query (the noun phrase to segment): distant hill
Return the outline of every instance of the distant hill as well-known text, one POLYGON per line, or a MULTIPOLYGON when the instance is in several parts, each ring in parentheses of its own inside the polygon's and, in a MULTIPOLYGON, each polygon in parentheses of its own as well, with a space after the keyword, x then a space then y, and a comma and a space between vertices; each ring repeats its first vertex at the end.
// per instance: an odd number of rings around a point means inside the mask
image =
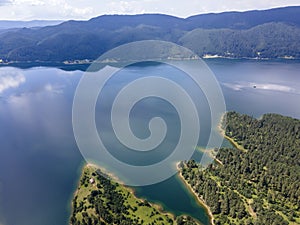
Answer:
POLYGON ((195 51, 199 55, 214 55, 237 58, 245 57, 252 58, 276 58, 288 56, 292 56, 298 58, 300 57, 300 27, 288 25, 283 23, 276 23, 272 22, 256 26, 250 29, 244 30, 220 29, 207 29, 197 28, 187 33, 179 39, 178 43, 195 51))
POLYGON ((216 55, 224 57, 241 58, 241 57, 276 58, 283 57, 300 58, 300 6, 296 6, 259 11, 237 12, 227 12, 223 13, 198 15, 184 19, 166 15, 156 14, 134 15, 106 15, 94 18, 87 21, 69 21, 56 25, 37 28, 28 28, 14 29, 0 32, 0 58, 9 61, 42 61, 61 62, 66 60, 95 59, 108 50, 125 43, 142 40, 162 40, 174 42, 187 47, 191 49, 201 56, 210 55, 216 55))
POLYGON ((37 27, 41 27, 55 25, 59 24, 65 21, 59 20, 41 20, 23 21, 14 21, 4 20, 0 20, 0 29, 4 29, 19 28, 24 28, 24 27, 28 28, 37 27))
POLYGON ((199 28, 199 27, 207 29, 218 28, 241 29, 248 29, 262 24, 274 22, 276 23, 281 22, 292 25, 300 26, 300 19, 299 15, 300 11, 300 6, 292 6, 290 7, 278 8, 266 10, 258 10, 243 12, 227 12, 215 14, 208 14, 198 15, 187 18, 189 22, 189 28, 192 29, 199 28))

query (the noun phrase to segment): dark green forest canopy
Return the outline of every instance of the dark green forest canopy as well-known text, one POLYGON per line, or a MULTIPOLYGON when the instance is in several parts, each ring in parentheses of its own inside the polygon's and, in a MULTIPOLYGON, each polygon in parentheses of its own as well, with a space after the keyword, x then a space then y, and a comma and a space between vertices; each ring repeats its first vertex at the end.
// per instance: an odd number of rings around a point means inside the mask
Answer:
POLYGON ((182 165, 181 173, 184 177, 211 208, 214 215, 216 224, 266 224, 270 225, 285 224, 300 224, 300 121, 296 119, 274 114, 266 114, 259 120, 249 116, 239 114, 235 112, 228 112, 222 125, 226 135, 245 148, 246 152, 241 151, 237 149, 223 148, 218 153, 217 157, 221 162, 214 162, 208 169, 204 170, 194 161, 190 161, 182 165))

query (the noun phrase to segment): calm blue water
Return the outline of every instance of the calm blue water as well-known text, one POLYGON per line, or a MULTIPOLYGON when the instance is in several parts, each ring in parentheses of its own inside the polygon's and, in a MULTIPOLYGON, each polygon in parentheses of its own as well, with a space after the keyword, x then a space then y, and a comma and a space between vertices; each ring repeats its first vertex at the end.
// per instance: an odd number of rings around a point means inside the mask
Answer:
MULTIPOLYGON (((76 145, 72 129, 72 103, 75 90, 82 75, 81 71, 66 72, 55 68, 35 68, 23 70, 15 68, 1 67, 0 72, 0 211, 0 224, 7 225, 64 225, 68 224, 68 220, 72 195, 75 188, 83 161, 82 157, 76 145)), ((217 78, 224 93, 227 109, 249 114, 258 117, 265 113, 273 112, 300 118, 300 62, 290 61, 282 61, 272 62, 266 61, 224 60, 206 60, 217 78)), ((165 209, 170 210, 176 214, 187 213, 194 216, 206 224, 208 219, 204 211, 187 191, 177 177, 173 177, 162 183, 137 189, 137 195, 146 197, 150 200, 161 203, 165 209)), ((139 115, 141 109, 136 108, 135 114, 139 115)), ((102 120, 97 118, 99 126, 102 120)), ((170 107, 166 112, 173 111, 170 107)), ((193 62, 186 62, 192 66, 193 62)), ((203 143, 206 138, 204 134, 203 143)), ((201 93, 198 93, 201 100, 201 93)))

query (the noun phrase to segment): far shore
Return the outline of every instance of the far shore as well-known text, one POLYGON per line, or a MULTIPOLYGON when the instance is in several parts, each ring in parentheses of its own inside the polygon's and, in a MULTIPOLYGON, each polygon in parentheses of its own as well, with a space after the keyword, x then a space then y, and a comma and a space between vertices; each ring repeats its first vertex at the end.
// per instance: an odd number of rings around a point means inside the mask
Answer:
MULTIPOLYGON (((28 67, 32 67, 29 65, 33 64, 32 68, 33 67, 38 66, 72 66, 89 65, 93 63, 96 59, 72 59, 74 60, 60 61, 8 61, 2 60, 4 61, 0 62, 0 67, 13 66, 19 67, 20 65, 28 67)), ((255 58, 247 57, 236 57, 238 58, 233 57, 214 55, 204 55, 198 58, 205 60, 213 60, 217 59, 228 60, 245 60, 266 61, 276 61, 280 60, 293 61, 299 61, 300 59, 300 58, 286 57, 269 58, 265 58, 253 57, 255 58)), ((192 60, 196 60, 193 58, 191 59, 179 59, 181 60, 190 61, 192 60)), ((116 61, 112 61, 109 63, 121 63, 117 61, 116 61)), ((102 62, 104 63, 108 63, 107 60, 106 62, 102 62)))

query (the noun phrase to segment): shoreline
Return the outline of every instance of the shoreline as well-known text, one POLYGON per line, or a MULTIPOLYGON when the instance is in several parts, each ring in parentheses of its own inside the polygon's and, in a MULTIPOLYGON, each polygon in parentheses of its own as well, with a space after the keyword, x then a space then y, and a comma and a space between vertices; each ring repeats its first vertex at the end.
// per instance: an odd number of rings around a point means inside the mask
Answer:
POLYGON ((86 167, 91 167, 93 168, 100 169, 104 176, 105 176, 113 182, 117 183, 121 185, 126 189, 136 198, 143 201, 147 200, 149 204, 153 207, 160 211, 163 214, 171 216, 174 220, 176 217, 176 215, 172 213, 168 212, 166 212, 163 208, 163 206, 158 203, 152 203, 148 201, 147 199, 140 197, 137 196, 133 187, 131 187, 125 184, 115 175, 112 173, 106 172, 108 171, 104 168, 95 164, 91 163, 86 163, 82 168, 82 172, 85 166, 86 167))
MULTIPOLYGON (((184 185, 192 195, 196 198, 199 203, 205 210, 210 219, 210 221, 211 225, 215 225, 214 222, 214 217, 212 212, 210 208, 200 196, 198 196, 198 195, 189 183, 185 180, 180 171, 179 164, 179 163, 176 164, 178 172, 177 175, 184 185)), ((217 127, 218 130, 222 136, 230 142, 233 146, 239 150, 244 151, 248 151, 245 149, 236 142, 231 138, 225 134, 225 130, 222 127, 222 123, 223 119, 226 114, 226 113, 221 116, 220 122, 217 127)), ((224 164, 216 158, 217 157, 212 154, 211 155, 215 161, 222 165, 224 164)))
POLYGON ((218 128, 219 131, 222 136, 230 142, 233 146, 235 148, 244 152, 248 152, 247 151, 244 147, 240 145, 233 139, 225 134, 225 130, 222 127, 222 122, 225 115, 225 114, 221 116, 221 120, 217 128, 218 128))
POLYGON ((73 206, 73 201, 78 192, 78 190, 80 186, 80 182, 82 174, 84 168, 87 164, 82 162, 79 167, 77 171, 79 175, 78 178, 77 183, 76 181, 76 186, 74 186, 74 190, 72 194, 72 196, 69 201, 70 205, 69 204, 70 209, 69 207, 69 213, 68 224, 71 225, 70 220, 74 209, 73 206))
POLYGON ((214 149, 210 149, 206 150, 201 148, 202 147, 197 146, 196 149, 196 151, 200 151, 199 152, 208 154, 209 158, 210 157, 219 164, 223 166, 223 164, 216 156, 218 155, 213 153, 214 151, 214 149))
POLYGON ((185 180, 180 171, 180 169, 178 166, 178 171, 177 175, 191 194, 195 197, 198 202, 205 210, 210 219, 210 223, 211 225, 215 225, 214 222, 214 217, 212 212, 210 208, 201 197, 198 196, 198 195, 193 189, 189 183, 185 180))
MULTIPOLYGON (((21 65, 28 67, 28 65, 32 65, 34 66, 29 66, 29 68, 34 67, 44 67, 51 66, 49 67, 64 66, 88 66, 92 64, 96 59, 95 60, 91 60, 87 61, 83 60, 72 60, 72 62, 67 63, 59 61, 14 61, 4 62, 0 63, 0 68, 3 67, 14 67, 23 66, 21 65)), ((222 59, 220 60, 233 60, 231 61, 240 60, 245 60, 263 62, 269 61, 270 62, 284 61, 291 62, 299 61, 300 59, 300 58, 286 58, 282 57, 276 58, 259 58, 239 57, 238 58, 232 57, 221 56, 215 57, 200 56, 199 58, 205 61, 222 59)), ((185 61, 191 61, 196 59, 182 59, 185 61)), ((115 63, 122 63, 121 61, 119 62, 112 62, 115 63)))
POLYGON ((100 166, 93 163, 85 163, 83 167, 82 168, 82 172, 85 166, 86 167, 91 167, 97 169, 99 169, 104 177, 122 185, 125 186, 125 185, 116 175, 112 173, 107 171, 105 168, 100 166))
POLYGON ((109 173, 102 167, 92 163, 83 163, 80 168, 81 173, 78 180, 76 188, 72 196, 71 203, 71 210, 69 220, 70 222, 71 215, 73 211, 73 200, 77 194, 80 186, 80 180, 84 170, 87 167, 95 168, 96 169, 100 169, 104 176, 105 174, 109 180, 110 179, 113 182, 118 183, 118 184, 123 186, 123 188, 124 188, 133 195, 133 197, 144 202, 145 201, 147 201, 151 206, 152 207, 159 211, 160 213, 166 215, 170 217, 175 221, 177 217, 176 215, 170 212, 165 211, 163 207, 163 206, 158 203, 153 203, 148 201, 147 199, 136 196, 134 189, 135 188, 130 187, 126 185, 122 182, 120 180, 118 177, 111 173, 109 173))

